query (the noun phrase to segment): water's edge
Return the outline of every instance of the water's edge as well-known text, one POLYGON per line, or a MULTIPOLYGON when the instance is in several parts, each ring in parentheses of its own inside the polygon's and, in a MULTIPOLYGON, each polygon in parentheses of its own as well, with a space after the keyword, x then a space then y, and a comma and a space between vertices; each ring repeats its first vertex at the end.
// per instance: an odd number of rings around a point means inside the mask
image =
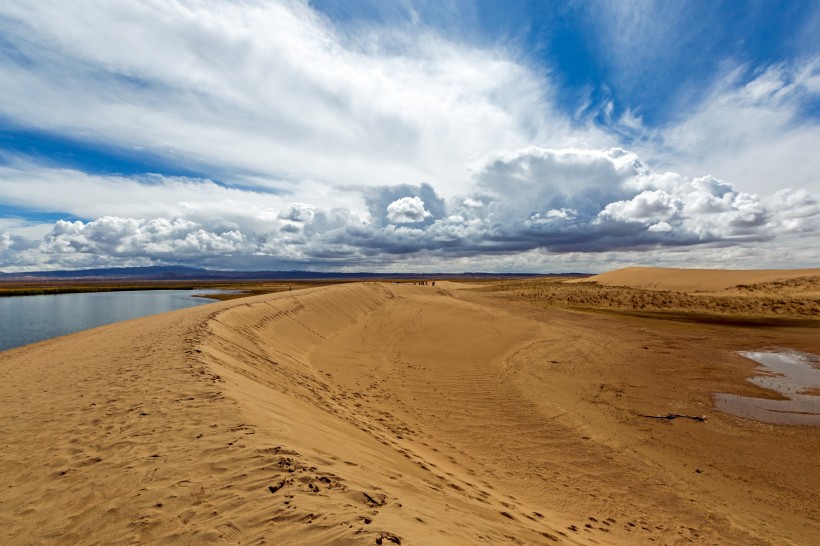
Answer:
POLYGON ((739 354, 758 363, 757 375, 748 379, 752 383, 768 390, 775 391, 787 399, 773 400, 720 393, 714 395, 716 409, 723 412, 763 422, 776 424, 820 426, 820 360, 820 356, 796 351, 785 351, 781 352, 740 352, 739 354))
POLYGON ((200 289, 196 290, 155 290, 88 292, 29 296, 9 298, 0 298, 0 351, 6 350, 100 326, 122 321, 212 303, 216 300, 197 296, 209 293, 222 293, 231 291, 200 289))

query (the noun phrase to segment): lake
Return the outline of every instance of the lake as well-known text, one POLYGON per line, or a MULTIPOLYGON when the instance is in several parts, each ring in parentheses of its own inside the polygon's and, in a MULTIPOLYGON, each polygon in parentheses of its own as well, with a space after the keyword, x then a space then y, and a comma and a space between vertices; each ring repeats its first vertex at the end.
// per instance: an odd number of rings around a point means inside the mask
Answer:
POLYGON ((91 328, 129 319, 211 303, 215 300, 193 296, 197 294, 227 292, 216 290, 139 290, 141 291, 75 293, 51 295, 0 297, 0 351, 91 328))

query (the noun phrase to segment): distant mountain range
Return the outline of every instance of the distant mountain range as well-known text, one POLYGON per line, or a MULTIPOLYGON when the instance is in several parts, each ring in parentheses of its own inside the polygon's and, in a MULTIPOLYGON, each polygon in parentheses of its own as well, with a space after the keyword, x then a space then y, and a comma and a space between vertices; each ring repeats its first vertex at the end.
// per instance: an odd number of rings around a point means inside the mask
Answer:
POLYGON ((0 281, 43 280, 122 280, 145 281, 160 280, 164 281, 185 280, 309 280, 336 279, 391 279, 433 277, 447 277, 456 278, 460 277, 483 278, 555 276, 588 276, 582 273, 550 274, 522 273, 497 273, 467 272, 454 274, 432 273, 362 273, 295 271, 229 271, 213 270, 180 266, 150 266, 146 267, 107 268, 76 270, 40 271, 8 273, 0 273, 0 281))

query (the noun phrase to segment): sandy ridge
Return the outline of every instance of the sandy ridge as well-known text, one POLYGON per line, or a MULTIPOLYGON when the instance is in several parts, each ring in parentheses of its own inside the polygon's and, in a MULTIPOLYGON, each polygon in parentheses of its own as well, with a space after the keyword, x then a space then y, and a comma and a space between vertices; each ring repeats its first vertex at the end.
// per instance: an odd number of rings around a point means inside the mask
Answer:
POLYGON ((605 285, 618 286, 657 290, 699 291, 704 292, 727 289, 739 285, 750 285, 780 280, 807 277, 820 277, 820 269, 756 270, 696 269, 645 267, 627 267, 568 282, 594 282, 605 285))

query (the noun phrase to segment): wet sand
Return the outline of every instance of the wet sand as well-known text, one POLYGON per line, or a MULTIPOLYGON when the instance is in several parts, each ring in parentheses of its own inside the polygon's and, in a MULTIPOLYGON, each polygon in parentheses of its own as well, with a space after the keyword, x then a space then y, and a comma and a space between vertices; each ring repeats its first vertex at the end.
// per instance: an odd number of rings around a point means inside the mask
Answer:
POLYGON ((746 381, 756 365, 736 352, 789 348, 820 354, 817 328, 741 328, 573 312, 534 305, 448 283, 426 286, 362 283, 246 298, 112 325, 0 354, 0 430, 7 445, 0 457, 0 473, 7 478, 0 493, 0 541, 10 544, 42 543, 443 544, 809 544, 820 542, 820 475, 815 458, 820 449, 820 428, 771 425, 715 411, 711 393, 771 397, 770 392, 746 381), (706 416, 706 422, 646 418, 669 413, 706 416))

